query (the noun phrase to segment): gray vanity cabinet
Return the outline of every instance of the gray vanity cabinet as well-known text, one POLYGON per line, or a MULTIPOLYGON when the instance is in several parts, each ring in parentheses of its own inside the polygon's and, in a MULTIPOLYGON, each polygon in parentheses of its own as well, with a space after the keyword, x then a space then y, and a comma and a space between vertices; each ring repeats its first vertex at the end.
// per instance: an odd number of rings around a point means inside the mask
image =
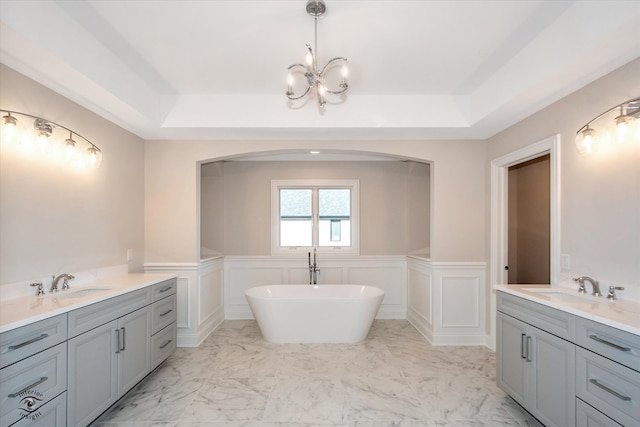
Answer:
POLYGON ((97 417, 118 399, 118 367, 117 360, 118 356, 115 352, 117 342, 114 331, 118 328, 118 320, 113 321, 78 336, 68 341, 68 367, 69 371, 68 388, 68 405, 67 424, 70 426, 87 425, 97 417))
POLYGON ((622 427, 622 425, 614 421, 599 411, 595 409, 581 400, 577 398, 576 415, 576 426, 601 427, 622 427))
POLYGON ((118 397, 122 396, 144 378, 151 371, 151 349, 150 345, 151 325, 151 308, 145 307, 119 319, 118 326, 120 331, 120 337, 122 345, 120 348, 118 364, 118 378, 119 390, 118 397))
POLYGON ((528 396, 529 367, 526 358, 526 349, 525 349, 527 333, 529 329, 525 323, 502 313, 498 312, 496 321, 497 339, 497 351, 496 355, 497 371, 497 382, 500 388, 508 394, 517 402, 523 406, 527 406, 528 396))
POLYGON ((63 425, 66 417, 67 363, 67 317, 63 314, 8 331, 0 334, 0 426, 47 425, 49 419, 54 421, 48 425, 63 425), (64 420, 59 424, 56 420, 64 420))
MULTIPOLYGON (((524 300, 499 293, 499 310, 497 314, 497 385, 544 424, 548 427, 554 426, 561 427, 575 425, 575 347, 573 343, 541 329, 536 326, 545 326, 543 322, 531 324, 514 317, 516 313, 530 322, 536 311, 526 310, 521 304, 527 305, 524 300)), ((556 325, 565 323, 561 313, 553 313, 558 315, 560 322, 552 322, 556 325)), ((554 318, 545 316, 546 321, 554 318)))
POLYGON ((37 417, 31 418, 25 417, 16 423, 11 425, 11 427, 39 427, 66 426, 66 394, 61 394, 41 407, 37 414, 37 417))
POLYGON ((86 426, 107 409, 150 372, 151 356, 150 338, 151 334, 151 290, 137 291, 80 309, 69 313, 70 324, 82 325, 75 317, 104 318, 109 311, 113 320, 81 334, 69 333, 74 337, 68 340, 68 372, 69 370, 67 426, 86 426), (131 309, 131 301, 139 300, 143 307, 129 313, 121 313, 131 309))
POLYGON ((0 334, 0 426, 24 427, 30 426, 87 426, 122 397, 175 351, 177 335, 177 282, 174 278, 98 302, 0 334), (22 409, 23 399, 32 395, 39 399, 37 410, 26 413, 22 409))
POLYGON ((177 332, 177 281, 174 279, 162 282, 153 286, 152 291, 152 325, 151 348, 151 369, 155 369, 176 350, 177 332))

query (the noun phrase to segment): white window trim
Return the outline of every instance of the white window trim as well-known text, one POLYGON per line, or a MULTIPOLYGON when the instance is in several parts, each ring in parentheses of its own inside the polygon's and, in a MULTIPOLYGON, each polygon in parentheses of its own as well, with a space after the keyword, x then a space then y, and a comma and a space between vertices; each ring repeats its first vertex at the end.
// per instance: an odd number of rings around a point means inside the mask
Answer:
POLYGON ((279 229, 280 225, 279 216, 279 188, 303 188, 318 187, 329 188, 333 187, 338 188, 351 188, 351 247, 329 247, 325 246, 316 248, 318 253, 327 254, 338 257, 359 255, 359 226, 360 222, 359 209, 359 180, 348 180, 344 179, 336 180, 329 179, 311 180, 271 180, 271 256, 284 256, 299 257, 313 249, 314 248, 305 246, 289 247, 279 247, 279 229))

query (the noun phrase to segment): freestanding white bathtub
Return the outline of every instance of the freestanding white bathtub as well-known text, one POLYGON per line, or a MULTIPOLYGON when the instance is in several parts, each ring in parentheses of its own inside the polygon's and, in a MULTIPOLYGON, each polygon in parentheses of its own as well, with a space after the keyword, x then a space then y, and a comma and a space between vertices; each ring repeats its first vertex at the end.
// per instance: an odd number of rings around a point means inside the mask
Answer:
POLYGON ((344 284, 342 285, 272 285, 250 288, 245 292, 245 296, 265 340, 275 343, 353 343, 362 341, 366 338, 384 297, 383 289, 370 286, 344 284))

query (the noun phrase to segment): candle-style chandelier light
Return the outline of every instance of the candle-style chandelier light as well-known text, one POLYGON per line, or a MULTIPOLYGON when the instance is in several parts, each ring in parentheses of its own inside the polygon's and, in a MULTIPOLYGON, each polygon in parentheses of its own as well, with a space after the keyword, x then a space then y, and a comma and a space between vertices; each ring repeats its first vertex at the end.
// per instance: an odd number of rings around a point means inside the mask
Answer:
POLYGON ((324 15, 327 9, 324 0, 308 0, 306 4, 306 10, 308 14, 314 17, 315 43, 313 50, 310 44, 306 44, 307 50, 305 60, 305 64, 294 64, 288 67, 287 86, 287 90, 286 95, 288 99, 294 101, 302 99, 314 93, 316 94, 320 107, 324 109, 327 95, 339 95, 343 94, 348 90, 349 86, 347 82, 348 68, 347 66, 348 62, 346 58, 340 57, 336 57, 332 59, 319 70, 317 60, 318 49, 317 48, 317 28, 318 18, 324 15), (342 65, 341 70, 341 78, 337 88, 329 88, 332 83, 327 76, 330 71, 339 65, 342 65), (305 79, 298 78, 301 74, 305 79), (301 79, 303 84, 298 84, 301 79))

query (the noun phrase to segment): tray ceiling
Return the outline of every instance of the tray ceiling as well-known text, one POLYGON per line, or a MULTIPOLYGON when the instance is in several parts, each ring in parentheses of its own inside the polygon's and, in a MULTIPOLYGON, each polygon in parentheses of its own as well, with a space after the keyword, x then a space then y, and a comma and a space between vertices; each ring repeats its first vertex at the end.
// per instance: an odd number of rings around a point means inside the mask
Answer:
POLYGON ((313 43, 313 19, 305 11, 305 0, 275 1, 4 1, 0 2, 0 61, 145 139, 485 139, 611 71, 640 56, 640 1, 326 1, 328 12, 318 23, 318 57, 321 64, 336 56, 348 57, 350 64, 350 90, 344 100, 321 111, 313 98, 303 106, 291 106, 285 96, 287 66, 304 59, 305 43, 313 43))

